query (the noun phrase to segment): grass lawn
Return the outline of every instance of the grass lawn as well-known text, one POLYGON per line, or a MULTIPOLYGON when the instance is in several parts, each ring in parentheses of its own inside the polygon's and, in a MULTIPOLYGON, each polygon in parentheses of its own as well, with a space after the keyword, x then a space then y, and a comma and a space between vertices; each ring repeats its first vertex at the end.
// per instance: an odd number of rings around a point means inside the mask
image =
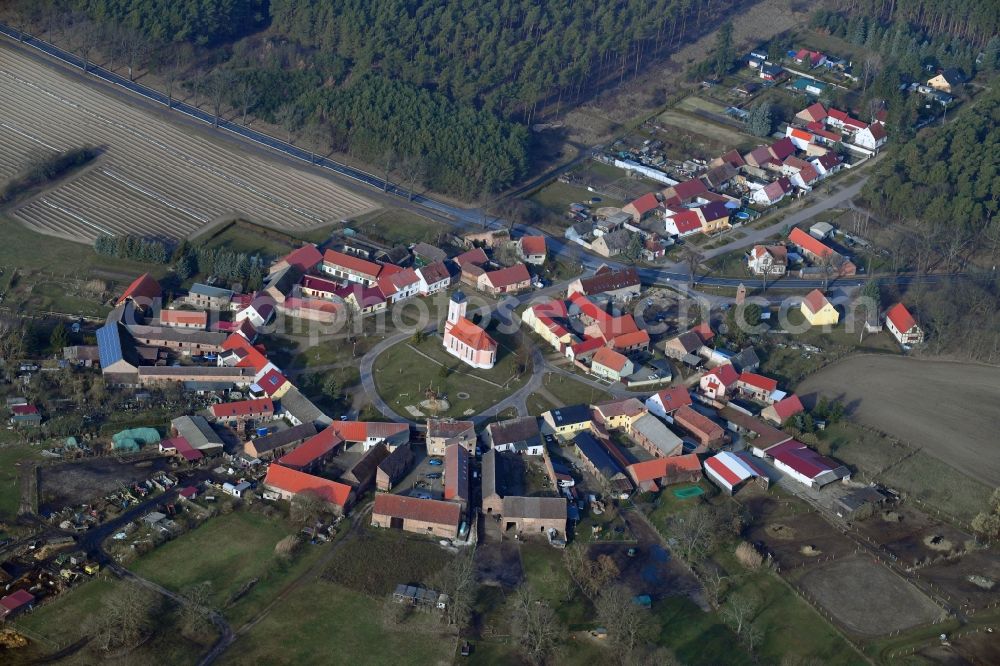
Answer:
POLYGON ((989 505, 989 498, 993 489, 966 476, 933 456, 917 451, 914 455, 888 469, 880 478, 884 483, 921 501, 920 508, 933 514, 939 511, 968 523, 978 513, 989 505))
MULTIPOLYGON (((16 515, 20 500, 20 487, 18 478, 19 462, 34 459, 40 460, 36 449, 27 444, 16 443, 12 443, 0 448, 0 520, 13 519, 16 515)), ((3 437, 7 438, 10 434, 5 431, 3 437)))
POLYGON ((182 591, 187 587, 207 580, 212 582, 211 603, 237 626, 251 617, 270 600, 272 594, 282 583, 292 579, 307 567, 309 562, 320 554, 321 547, 303 546, 296 560, 286 568, 277 561, 273 552, 276 543, 295 530, 284 522, 246 511, 235 511, 229 514, 217 516, 190 532, 161 546, 129 565, 133 571, 174 591, 182 591), (259 581, 245 596, 230 604, 231 597, 242 590, 253 578, 259 581))
POLYGON ((392 208, 378 211, 357 218, 349 225, 354 229, 374 239, 390 245, 406 245, 418 242, 425 242, 436 246, 440 235, 449 229, 439 222, 419 215, 408 210, 392 208))
POLYGON ((342 658, 352 665, 422 666, 450 663, 456 648, 456 638, 445 633, 435 631, 387 630, 382 623, 382 601, 330 582, 320 580, 290 596, 277 606, 224 654, 222 664, 267 663, 282 664, 337 663, 342 658))
POLYGON ((450 563, 453 557, 431 539, 378 528, 365 528, 361 536, 341 545, 324 573, 324 578, 338 585, 362 593, 377 597, 391 593, 399 583, 416 584, 427 584, 431 577, 450 563))
POLYGON ((498 402, 522 385, 531 374, 530 368, 518 375, 517 364, 511 340, 490 331, 500 346, 497 364, 490 370, 473 369, 447 353, 443 347, 439 336, 431 335, 415 346, 410 339, 393 346, 376 359, 374 367, 375 382, 381 396, 400 414, 408 416, 407 406, 418 406, 425 398, 425 391, 430 385, 439 394, 447 397, 451 407, 441 415, 456 416, 475 414, 498 402), (442 376, 442 367, 448 368, 447 376, 442 376))
POLYGON ((534 194, 531 199, 543 207, 560 216, 567 212, 570 204, 577 203, 585 205, 595 209, 601 207, 622 207, 626 202, 600 195, 601 202, 592 205, 588 203, 592 197, 599 196, 582 187, 556 181, 543 188, 534 194))
POLYGON ((544 385, 547 390, 566 405, 571 405, 583 403, 592 404, 613 399, 612 395, 604 391, 557 373, 547 373, 544 379, 544 385))
POLYGON ((526 400, 526 404, 529 414, 533 416, 539 416, 543 413, 559 406, 553 403, 540 393, 531 393, 526 400))
MULTIPOLYGON (((204 246, 211 248, 222 248, 235 252, 240 252, 252 255, 257 254, 274 259, 285 255, 300 245, 297 238, 282 232, 244 221, 238 221, 227 225, 214 236, 204 238, 204 246)), ((203 239, 196 239, 196 243, 203 239)))
POLYGON ((898 461, 913 450, 910 447, 894 439, 863 427, 847 420, 842 420, 837 423, 828 425, 826 429, 817 433, 818 437, 817 447, 821 452, 826 453, 856 468, 861 473, 854 476, 862 481, 869 481, 892 464, 898 461))
MULTIPOLYGON (((86 619, 101 612, 106 599, 119 586, 125 584, 118 579, 100 577, 88 581, 50 601, 42 604, 31 613, 21 616, 14 625, 38 643, 28 649, 41 651, 38 657, 73 644, 86 636, 86 619)), ((86 646, 57 663, 64 664, 89 664, 100 663, 123 664, 161 663, 170 664, 195 663, 214 638, 214 633, 205 637, 205 644, 200 644, 185 637, 177 626, 177 616, 172 608, 157 612, 155 618, 155 634, 146 642, 127 655, 112 657, 97 653, 86 646)))
MULTIPOLYGON (((748 277, 748 273, 744 259, 745 255, 745 250, 737 250, 713 258, 707 262, 708 274, 715 276, 748 277)), ((734 239, 733 238, 728 236, 723 240, 727 243, 734 239)))
POLYGON ((668 486, 665 490, 661 491, 653 502, 653 509, 647 513, 647 517, 663 534, 666 520, 671 516, 694 506, 703 498, 710 498, 718 494, 718 489, 710 482, 704 479, 695 484, 687 484, 683 486, 668 486), (704 490, 703 495, 687 498, 679 498, 672 492, 679 487, 688 487, 696 484, 704 490))

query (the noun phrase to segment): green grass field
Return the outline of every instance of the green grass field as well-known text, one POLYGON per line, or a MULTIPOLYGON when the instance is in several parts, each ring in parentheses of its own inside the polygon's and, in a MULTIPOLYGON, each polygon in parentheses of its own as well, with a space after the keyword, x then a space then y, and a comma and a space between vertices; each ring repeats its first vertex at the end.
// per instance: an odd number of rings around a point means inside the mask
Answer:
POLYGON ((531 199, 543 207, 560 216, 567 212, 570 204, 579 203, 593 208, 602 207, 622 207, 626 202, 601 195, 602 202, 590 206, 589 201, 592 197, 599 196, 582 187, 556 181, 543 188, 534 194, 531 199))
POLYGON ((933 515, 938 511, 969 523, 975 515, 989 506, 989 498, 993 489, 968 477, 933 456, 918 451, 904 461, 891 467, 881 475, 880 480, 920 501, 919 507, 933 515))
MULTIPOLYGON (((33 612, 21 616, 14 625, 35 642, 28 648, 37 659, 73 644, 86 637, 87 619, 101 612, 106 600, 117 587, 126 583, 116 579, 99 577, 85 582, 54 599, 40 605, 33 612)), ((130 653, 107 656, 96 652, 87 645, 57 663, 88 665, 97 663, 116 664, 141 664, 146 663, 185 664, 194 663, 214 638, 214 633, 205 636, 206 644, 200 644, 185 637, 178 628, 176 613, 172 610, 157 611, 153 636, 130 653)))
MULTIPOLYGON (((36 449, 26 444, 13 442, 0 448, 0 520, 9 520, 15 517, 20 502, 20 487, 18 477, 19 469, 18 462, 34 459, 40 459, 36 449)), ((7 439, 10 435, 5 430, 3 439, 7 439)))
POLYGON ((440 235, 448 231, 448 227, 441 223, 406 210, 393 208, 378 211, 356 218, 349 226, 357 231, 388 245, 406 245, 423 241, 436 246, 440 235))
POLYGON ((515 357, 503 336, 492 334, 500 345, 497 364, 490 370, 473 369, 447 353, 442 346, 440 336, 430 336, 417 346, 407 340, 392 347, 377 358, 374 367, 375 382, 380 395, 400 414, 407 415, 406 406, 418 406, 425 398, 425 391, 429 385, 441 395, 446 395, 451 408, 442 415, 459 416, 479 412, 498 402, 522 385, 530 375, 530 368, 518 376, 515 357), (447 377, 441 377, 441 366, 449 368, 447 377), (463 398, 460 393, 469 395, 463 398))
POLYGON ((324 577, 332 582, 358 592, 376 597, 391 593, 399 583, 418 584, 427 583, 434 574, 448 565, 452 557, 433 540, 378 528, 365 528, 360 537, 344 543, 337 551, 327 567, 324 577))
POLYGON ((612 395, 606 392, 558 373, 547 373, 544 379, 544 385, 547 390, 566 405, 570 405, 583 403, 592 404, 614 399, 612 395))
POLYGON ((211 603, 237 627, 251 617, 270 601, 281 586, 301 574, 322 553, 322 547, 305 545, 291 565, 284 566, 274 557, 274 547, 278 541, 295 530, 283 521, 244 511, 235 512, 215 517, 188 533, 161 546, 133 563, 130 568, 138 574, 175 591, 182 591, 189 586, 205 581, 212 582, 211 603), (247 594, 231 605, 228 600, 254 578, 259 581, 247 594))
MULTIPOLYGON (((227 225, 216 235, 204 238, 204 246, 212 248, 222 248, 236 252, 246 253, 251 255, 258 254, 271 258, 275 258, 283 256, 299 245, 297 238, 279 231, 268 229, 248 222, 241 221, 227 225)), ((199 244, 202 239, 196 239, 194 243, 199 244)))

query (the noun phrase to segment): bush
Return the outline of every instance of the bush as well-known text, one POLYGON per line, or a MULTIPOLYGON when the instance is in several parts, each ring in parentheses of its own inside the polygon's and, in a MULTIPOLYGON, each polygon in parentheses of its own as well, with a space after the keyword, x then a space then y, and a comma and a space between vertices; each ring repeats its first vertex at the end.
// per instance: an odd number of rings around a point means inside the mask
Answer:
POLYGON ((88 146, 70 150, 46 157, 40 157, 33 160, 26 170, 9 181, 0 193, 0 203, 8 202, 23 192, 56 179, 94 159, 98 154, 97 149, 88 146))
POLYGON ((738 561, 745 567, 753 571, 759 570, 763 564, 764 558, 753 545, 747 542, 741 542, 737 547, 735 551, 735 555, 738 561))
POLYGON ((284 561, 288 562, 292 560, 300 544, 298 537, 295 535, 288 535, 279 541, 276 545, 274 550, 275 556, 284 561))

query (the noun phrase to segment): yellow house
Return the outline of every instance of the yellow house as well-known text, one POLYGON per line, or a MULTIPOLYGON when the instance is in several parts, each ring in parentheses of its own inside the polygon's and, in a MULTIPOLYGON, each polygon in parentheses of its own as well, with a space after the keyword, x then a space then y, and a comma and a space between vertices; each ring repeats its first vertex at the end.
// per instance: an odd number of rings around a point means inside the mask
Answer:
POLYGON ((522 322, 557 351, 561 351, 567 346, 579 342, 579 338, 561 325, 554 319, 566 316, 565 305, 560 301, 551 301, 527 308, 521 315, 522 322))
POLYGON ((804 317, 812 326, 835 325, 839 322, 839 313, 836 309, 823 294, 818 289, 814 289, 803 299, 800 308, 804 317))
POLYGON ((963 82, 964 78, 961 73, 954 69, 947 69, 927 81, 927 86, 936 90, 948 93, 952 93, 953 89, 963 82))

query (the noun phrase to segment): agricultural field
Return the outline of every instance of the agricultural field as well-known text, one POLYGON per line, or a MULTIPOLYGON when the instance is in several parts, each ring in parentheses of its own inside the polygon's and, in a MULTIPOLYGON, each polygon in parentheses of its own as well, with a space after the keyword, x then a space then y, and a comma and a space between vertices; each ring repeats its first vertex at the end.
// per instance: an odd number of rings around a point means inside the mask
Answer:
POLYGON ((89 145, 100 147, 102 154, 83 171, 21 204, 11 215, 39 232, 88 243, 99 234, 132 234, 169 239, 186 237, 222 220, 240 217, 288 231, 317 227, 376 208, 372 202, 314 174, 245 152, 164 120, 157 115, 131 105, 12 50, 5 49, 0 75, 7 93, 0 97, 0 142, 9 149, 0 154, 0 177, 9 177, 37 155, 89 145))
POLYGON ((1000 486, 1000 457, 993 425, 1000 422, 1000 369, 988 366, 877 355, 849 357, 809 377, 798 386, 797 392, 808 398, 820 395, 839 399, 847 406, 849 414, 858 421, 893 435, 928 454, 946 462, 964 474, 986 485, 1000 486))

